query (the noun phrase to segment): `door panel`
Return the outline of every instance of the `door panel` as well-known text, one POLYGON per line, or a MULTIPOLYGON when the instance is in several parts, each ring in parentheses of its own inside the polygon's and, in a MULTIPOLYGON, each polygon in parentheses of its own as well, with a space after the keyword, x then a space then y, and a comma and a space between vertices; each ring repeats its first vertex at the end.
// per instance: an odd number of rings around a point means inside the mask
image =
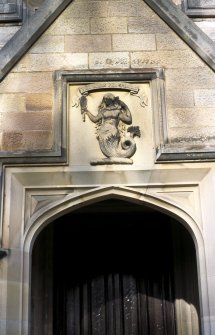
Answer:
POLYGON ((124 202, 110 200, 73 212, 58 219, 42 231, 35 242, 32 255, 31 335, 200 335, 198 285, 195 249, 192 239, 189 234, 180 223, 161 213, 144 209, 144 207, 124 202))
MULTIPOLYGON (((60 326, 62 334, 67 335, 142 335, 175 335, 175 320, 172 278, 171 244, 167 243, 170 236, 169 224, 164 225, 153 223, 144 223, 144 230, 142 225, 131 221, 132 215, 119 215, 106 213, 105 218, 103 214, 97 214, 93 224, 85 223, 90 218, 83 215, 76 216, 79 222, 72 228, 65 224, 65 231, 62 230, 63 225, 61 224, 61 237, 57 233, 57 239, 61 238, 67 247, 62 248, 64 253, 61 258, 61 275, 57 282, 59 296, 64 296, 60 309, 65 316, 60 326), (62 258, 64 260, 62 270, 62 258)), ((77 219, 73 216, 74 223, 77 219)))

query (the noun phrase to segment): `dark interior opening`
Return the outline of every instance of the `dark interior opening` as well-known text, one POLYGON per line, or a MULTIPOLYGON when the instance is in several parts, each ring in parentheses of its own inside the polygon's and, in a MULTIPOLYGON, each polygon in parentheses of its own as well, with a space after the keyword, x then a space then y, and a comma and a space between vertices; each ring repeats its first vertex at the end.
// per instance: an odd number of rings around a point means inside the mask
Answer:
POLYGON ((100 202, 70 213, 58 219, 42 231, 36 240, 32 255, 32 287, 31 310, 31 334, 36 335, 143 335, 189 335, 189 328, 192 320, 193 324, 190 328, 195 329, 195 335, 200 335, 199 322, 199 306, 196 259, 194 243, 188 232, 181 224, 162 213, 146 207, 123 201, 113 199, 100 202), (186 302, 186 311, 180 311, 176 301, 186 302), (181 329, 178 325, 181 312, 184 324, 181 329), (193 310, 187 311, 187 306, 192 306, 196 312, 196 317, 192 316, 193 310))

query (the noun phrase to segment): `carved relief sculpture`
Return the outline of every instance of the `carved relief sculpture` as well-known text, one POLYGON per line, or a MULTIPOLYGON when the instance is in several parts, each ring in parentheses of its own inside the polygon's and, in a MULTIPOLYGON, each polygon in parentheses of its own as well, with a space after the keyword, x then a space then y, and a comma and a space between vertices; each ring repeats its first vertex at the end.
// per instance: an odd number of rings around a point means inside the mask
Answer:
POLYGON ((132 115, 127 105, 116 96, 111 93, 105 93, 98 108, 98 115, 94 115, 88 110, 87 103, 87 99, 85 95, 82 95, 80 99, 81 112, 83 117, 84 122, 86 114, 92 122, 96 124, 97 130, 97 137, 101 151, 107 157, 97 160, 91 161, 91 165, 112 164, 131 164, 134 162, 131 158, 134 154, 136 150, 135 136, 140 137, 140 130, 138 126, 131 126, 126 129, 126 125, 132 125, 132 115))

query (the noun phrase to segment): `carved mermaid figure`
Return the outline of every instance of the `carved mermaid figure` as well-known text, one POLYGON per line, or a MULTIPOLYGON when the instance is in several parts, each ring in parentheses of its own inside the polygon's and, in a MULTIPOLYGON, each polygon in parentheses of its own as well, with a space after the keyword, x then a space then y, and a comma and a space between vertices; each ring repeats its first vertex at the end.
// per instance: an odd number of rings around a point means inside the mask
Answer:
POLYGON ((91 162, 92 165, 105 164, 131 164, 134 162, 129 158, 133 156, 136 150, 136 144, 134 140, 135 135, 140 137, 140 132, 139 127, 134 127, 132 126, 127 129, 127 134, 123 129, 119 127, 120 122, 129 125, 132 123, 132 118, 131 113, 127 105, 117 97, 110 93, 106 93, 103 97, 102 101, 98 108, 98 115, 93 115, 87 108, 87 100, 85 96, 82 96, 80 100, 81 110, 83 117, 84 122, 85 120, 85 115, 87 115, 91 121, 97 124, 97 138, 99 142, 100 148, 102 153, 108 158, 91 162))

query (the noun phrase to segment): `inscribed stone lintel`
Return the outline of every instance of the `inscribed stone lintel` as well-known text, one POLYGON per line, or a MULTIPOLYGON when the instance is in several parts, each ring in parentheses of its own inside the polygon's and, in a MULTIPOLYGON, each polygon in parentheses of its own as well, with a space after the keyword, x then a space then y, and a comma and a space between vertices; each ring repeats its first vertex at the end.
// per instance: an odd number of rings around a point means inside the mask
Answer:
POLYGON ((185 13, 186 14, 191 17, 215 17, 215 0, 183 0, 182 7, 185 13))

